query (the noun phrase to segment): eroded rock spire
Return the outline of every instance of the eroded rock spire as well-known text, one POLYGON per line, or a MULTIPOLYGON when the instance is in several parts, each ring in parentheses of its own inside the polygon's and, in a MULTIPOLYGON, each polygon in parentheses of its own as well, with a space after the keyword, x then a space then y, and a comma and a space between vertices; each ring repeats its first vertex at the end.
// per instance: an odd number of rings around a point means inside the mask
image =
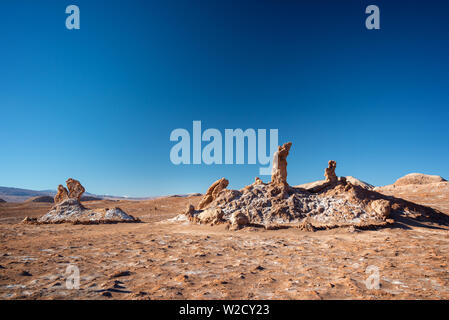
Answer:
POLYGON ((68 199, 68 191, 64 186, 60 184, 58 187, 58 191, 54 198, 54 202, 55 204, 59 204, 60 203, 66 199, 68 199))
POLYGON ((271 183, 278 185, 287 185, 287 158, 290 149, 292 145, 292 142, 288 142, 280 146, 279 146, 273 157, 274 157, 273 161, 272 176, 271 183))

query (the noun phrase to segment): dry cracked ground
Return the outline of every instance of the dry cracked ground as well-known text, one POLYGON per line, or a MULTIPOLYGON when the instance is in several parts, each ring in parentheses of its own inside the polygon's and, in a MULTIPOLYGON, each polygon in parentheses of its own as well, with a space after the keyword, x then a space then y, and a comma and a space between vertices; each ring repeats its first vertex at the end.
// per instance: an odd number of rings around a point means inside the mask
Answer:
POLYGON ((375 230, 338 229, 310 232, 293 229, 270 230, 247 228, 237 231, 229 231, 223 226, 195 225, 171 219, 184 210, 189 203, 197 205, 200 197, 169 197, 144 201, 100 201, 84 203, 89 208, 116 206, 141 219, 143 223, 131 223, 100 225, 31 225, 18 223, 26 216, 38 217, 49 211, 50 204, 36 203, 0 204, 0 299, 449 299, 449 227, 440 225, 420 222, 400 217, 392 227, 375 230), (67 266, 77 266, 80 276, 79 289, 70 289, 75 269, 67 266), (375 287, 377 274, 379 287, 375 287))

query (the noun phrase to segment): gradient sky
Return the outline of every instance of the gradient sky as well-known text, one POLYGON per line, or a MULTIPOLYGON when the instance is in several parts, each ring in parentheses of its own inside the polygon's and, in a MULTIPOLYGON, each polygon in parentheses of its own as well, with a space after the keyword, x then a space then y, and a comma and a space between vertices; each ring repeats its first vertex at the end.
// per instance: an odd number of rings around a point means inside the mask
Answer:
POLYGON ((171 130, 186 127, 191 133, 193 120, 201 120, 204 129, 253 128, 279 129, 279 142, 294 142, 288 161, 288 182, 293 185, 322 179, 328 159, 337 160, 337 175, 351 175, 376 185, 389 184, 409 172, 436 174, 449 178, 449 23, 447 19, 449 5, 444 1, 356 0, 258 1, 161 0, 157 1, 91 0, 47 1, 1 0, 0 8, 0 185, 33 189, 54 189, 69 177, 79 179, 90 193, 136 196, 148 196, 205 191, 212 182, 224 176, 229 179, 231 188, 240 188, 252 182, 259 173, 259 165, 172 165, 168 155, 174 143, 169 141, 171 130), (79 5, 81 13, 81 30, 65 29, 65 7, 71 4, 79 5), (365 8, 370 4, 379 5, 381 13, 381 30, 367 30, 365 8))

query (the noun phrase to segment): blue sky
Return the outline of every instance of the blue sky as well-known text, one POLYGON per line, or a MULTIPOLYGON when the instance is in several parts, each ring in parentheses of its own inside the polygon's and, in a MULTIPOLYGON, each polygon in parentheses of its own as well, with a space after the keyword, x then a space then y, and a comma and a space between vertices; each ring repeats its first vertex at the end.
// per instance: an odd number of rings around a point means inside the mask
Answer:
POLYGON ((351 175, 376 185, 389 184, 407 173, 418 172, 449 177, 449 134, 448 130, 449 102, 449 25, 447 21, 448 5, 441 1, 322 1, 200 1, 194 0, 134 1, 100 0, 46 1, 2 0, 0 6, 0 185, 34 189, 53 189, 69 177, 79 179, 90 193, 136 196, 146 196, 205 191, 212 182, 224 176, 229 179, 231 188, 240 188, 252 182, 259 172, 259 165, 173 165, 168 157, 173 143, 168 139, 173 128, 187 128, 191 133, 193 120, 201 120, 204 129, 251 128, 279 129, 279 143, 293 141, 293 146, 288 161, 288 182, 293 185, 321 179, 328 160, 337 160, 337 175, 351 175), (365 7, 370 4, 379 5, 381 13, 381 30, 366 30, 365 25, 365 7), (81 30, 65 29, 65 7, 71 4, 79 5, 81 13, 81 30))

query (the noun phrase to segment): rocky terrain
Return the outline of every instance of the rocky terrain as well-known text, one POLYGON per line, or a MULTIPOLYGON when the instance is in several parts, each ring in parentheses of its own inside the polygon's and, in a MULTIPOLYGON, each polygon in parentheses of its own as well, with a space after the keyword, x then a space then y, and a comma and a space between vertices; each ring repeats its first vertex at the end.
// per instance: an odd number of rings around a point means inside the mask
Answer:
POLYGON ((225 225, 214 226, 193 224, 185 220, 179 222, 177 213, 190 204, 197 206, 202 197, 170 197, 144 201, 96 201, 86 204, 90 209, 117 206, 141 220, 139 224, 111 224, 89 225, 56 224, 34 225, 19 223, 25 216, 40 217, 52 207, 50 203, 0 203, 0 299, 417 299, 449 299, 449 229, 447 225, 424 221, 420 222, 411 217, 398 215, 391 226, 375 230, 343 228, 310 232, 295 228, 272 230, 250 227, 235 231, 227 230, 225 225), (76 266, 80 273, 80 289, 68 289, 66 281, 71 274, 68 266, 76 266), (371 270, 379 270, 379 289, 365 285, 372 274, 371 270))
POLYGON ((350 181, 343 177, 338 178, 335 171, 337 165, 336 161, 330 160, 324 171, 325 180, 295 187, 291 187, 287 182, 287 158, 293 143, 289 142, 279 147, 274 156, 271 182, 265 183, 257 177, 254 183, 239 190, 227 190, 228 180, 224 178, 219 179, 210 186, 197 208, 190 205, 184 214, 190 221, 205 224, 214 224, 227 223, 230 228, 237 229, 247 226, 262 226, 268 229, 273 229, 290 226, 295 226, 306 230, 325 229, 350 226, 361 228, 369 228, 383 226, 394 222, 393 217, 399 215, 409 215, 417 219, 449 223, 448 217, 436 210, 377 192, 373 188, 373 186, 351 177, 350 181))
POLYGON ((449 182, 439 176, 434 176, 414 173, 405 176, 397 180, 394 184, 381 187, 376 187, 374 190, 385 195, 392 196, 404 199, 427 206, 432 207, 440 211, 448 213, 449 211, 449 182))
POLYGON ((330 162, 325 171, 326 179, 301 187, 290 187, 286 182, 286 155, 281 153, 279 171, 275 170, 271 182, 264 183, 260 178, 241 190, 227 190, 228 181, 223 178, 215 182, 204 195, 173 196, 141 201, 117 200, 82 201, 79 186, 68 190, 61 188, 55 205, 43 202, 0 203, 0 299, 449 299, 449 231, 447 199, 449 193, 445 182, 423 177, 409 177, 396 185, 377 188, 336 177, 336 163, 330 162), (102 212, 116 206, 142 223, 98 224, 70 224, 21 223, 26 216, 31 221, 58 217, 58 210, 64 216, 80 205, 87 212, 102 212), (385 224, 365 226, 350 220, 343 220, 345 206, 364 211, 358 217, 367 218, 372 211, 385 224), (337 216, 338 228, 330 228, 326 220, 322 229, 316 221, 304 223, 308 212, 313 219, 337 216), (388 215, 375 206, 376 201, 388 202, 388 215), (345 198, 347 202, 343 205, 332 201, 345 198), (324 210, 312 206, 319 203, 324 210), (305 203, 302 208, 295 201, 305 203))

